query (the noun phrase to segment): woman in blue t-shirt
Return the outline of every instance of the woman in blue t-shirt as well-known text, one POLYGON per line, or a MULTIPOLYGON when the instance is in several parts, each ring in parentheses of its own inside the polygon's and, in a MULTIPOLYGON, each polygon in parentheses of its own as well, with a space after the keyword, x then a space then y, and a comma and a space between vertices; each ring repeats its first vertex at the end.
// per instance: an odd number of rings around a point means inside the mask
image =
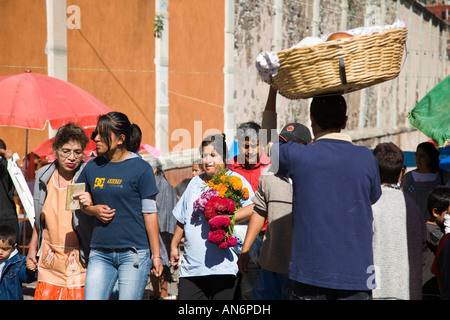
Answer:
POLYGON ((125 113, 111 112, 100 117, 91 138, 96 144, 98 157, 90 161, 85 167, 77 182, 86 184, 86 192, 79 195, 85 213, 96 218, 91 244, 91 250, 87 269, 85 295, 85 300, 108 300, 117 281, 120 299, 131 300, 141 300, 149 277, 151 267, 153 264, 155 275, 159 276, 163 270, 160 255, 158 222, 155 197, 158 192, 152 167, 134 152, 141 139, 140 131, 137 125, 131 124, 125 113))

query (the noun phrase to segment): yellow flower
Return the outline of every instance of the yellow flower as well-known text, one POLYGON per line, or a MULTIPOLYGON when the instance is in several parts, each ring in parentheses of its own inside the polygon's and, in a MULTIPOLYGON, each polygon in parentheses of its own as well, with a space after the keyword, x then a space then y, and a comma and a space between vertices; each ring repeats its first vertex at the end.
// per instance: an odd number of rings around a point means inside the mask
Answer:
POLYGON ((244 187, 243 190, 244 194, 243 197, 244 199, 248 199, 249 197, 249 191, 248 189, 244 187))
POLYGON ((230 179, 230 183, 231 183, 234 190, 236 190, 236 191, 241 189, 243 185, 241 179, 239 177, 233 176, 230 179))
POLYGON ((217 185, 214 185, 212 188, 217 191, 219 192, 219 197, 222 197, 223 198, 228 189, 227 186, 221 183, 217 185))

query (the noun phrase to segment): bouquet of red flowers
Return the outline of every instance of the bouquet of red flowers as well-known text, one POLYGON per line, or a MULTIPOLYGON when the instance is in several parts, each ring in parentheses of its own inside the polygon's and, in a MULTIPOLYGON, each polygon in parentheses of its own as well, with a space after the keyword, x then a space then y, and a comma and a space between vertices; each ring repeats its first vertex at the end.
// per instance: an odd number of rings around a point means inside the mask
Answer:
POLYGON ((214 175, 209 182, 207 190, 203 192, 199 199, 194 202, 194 216, 202 212, 208 222, 210 230, 208 237, 208 241, 215 244, 220 248, 224 248, 233 247, 237 245, 238 240, 232 236, 235 222, 235 212, 241 208, 241 199, 248 199, 249 195, 248 189, 244 187, 240 178, 236 176, 232 176, 226 175, 226 168, 221 168, 220 172, 214 175))

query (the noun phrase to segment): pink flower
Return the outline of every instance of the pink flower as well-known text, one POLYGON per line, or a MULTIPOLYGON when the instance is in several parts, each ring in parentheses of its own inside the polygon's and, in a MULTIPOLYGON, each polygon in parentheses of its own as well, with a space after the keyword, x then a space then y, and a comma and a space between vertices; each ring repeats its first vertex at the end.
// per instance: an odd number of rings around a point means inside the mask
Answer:
POLYGON ((237 239, 234 237, 230 235, 231 236, 228 236, 227 242, 227 246, 229 247, 233 247, 237 245, 237 239))
POLYGON ((225 241, 221 242, 219 245, 218 243, 218 247, 222 249, 226 249, 228 246, 227 242, 225 241))
POLYGON ((218 214, 227 214, 225 215, 231 214, 234 212, 235 208, 234 200, 233 202, 231 199, 225 198, 221 198, 216 204, 216 211, 218 211, 218 214))
POLYGON ((213 243, 219 246, 224 242, 226 236, 226 232, 224 230, 220 229, 218 230, 214 230, 209 232, 208 236, 208 240, 212 243, 213 243))
POLYGON ((226 228, 231 224, 231 220, 228 216, 222 215, 220 216, 216 216, 208 221, 211 230, 215 230, 219 229, 226 228))
POLYGON ((212 196, 208 201, 205 206, 205 210, 204 212, 205 216, 207 219, 211 219, 215 217, 217 215, 226 215, 233 214, 234 210, 235 210, 235 206, 233 201, 227 198, 221 198, 217 196, 212 196))
MULTIPOLYGON (((236 196, 243 198, 239 195, 234 194, 228 195, 234 200, 227 198, 222 194, 223 188, 219 188, 220 192, 212 188, 218 185, 210 182, 209 184, 210 188, 201 194, 199 198, 194 201, 192 217, 193 221, 198 220, 200 215, 204 215, 208 224, 210 231, 208 235, 208 241, 223 249, 236 246, 237 244, 237 239, 231 235, 233 231, 234 223, 234 212, 239 204, 239 202, 235 203, 236 199, 236 196)), ((228 185, 219 184, 225 189, 224 194, 226 190, 231 190, 228 185)), ((220 181, 223 181, 222 177, 226 177, 224 172, 221 172, 220 181)), ((233 190, 238 191, 235 187, 233 190)))
POLYGON ((216 202, 218 202, 221 198, 216 196, 212 196, 208 201, 205 206, 205 210, 204 212, 205 216, 208 220, 213 218, 217 215, 216 206, 216 202))
POLYGON ((208 189, 208 190, 202 193, 200 197, 194 202, 193 207, 194 211, 203 212, 204 212, 206 204, 211 197, 216 196, 219 194, 218 191, 216 191, 212 189, 208 189))

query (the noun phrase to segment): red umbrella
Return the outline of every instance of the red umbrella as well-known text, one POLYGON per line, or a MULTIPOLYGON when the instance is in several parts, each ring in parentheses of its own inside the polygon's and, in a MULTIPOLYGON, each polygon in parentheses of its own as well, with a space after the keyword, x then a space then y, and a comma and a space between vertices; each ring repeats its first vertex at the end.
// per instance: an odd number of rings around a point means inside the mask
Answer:
MULTIPOLYGON (((47 140, 36 148, 32 150, 32 152, 42 158, 46 157, 49 162, 56 160, 52 149, 52 145, 55 139, 53 138, 47 140)), ((150 154, 158 158, 162 153, 153 147, 145 143, 141 143, 140 147, 139 152, 147 151, 150 154)), ((96 156, 96 144, 91 139, 84 151, 84 157, 96 156)), ((90 137, 95 128, 86 128, 84 130, 87 136, 90 137)))
MULTIPOLYGON (((95 126, 99 115, 105 114, 113 110, 109 107, 82 89, 68 82, 44 75, 32 73, 30 70, 23 73, 4 76, 0 77, 0 126, 4 126, 19 127, 27 129, 26 135, 25 152, 26 156, 28 153, 28 129, 36 129, 43 130, 49 121, 51 127, 56 129, 72 121, 82 127, 95 126)), ((28 173, 28 178, 34 178, 32 166, 28 166, 26 162, 25 166, 28 173)), ((32 158, 29 159, 33 163, 32 158)))
POLYGON ((57 79, 49 76, 38 74, 28 71, 24 73, 4 76, 0 77, 0 126, 5 126, 20 127, 30 129, 44 129, 48 121, 52 128, 58 128, 66 124, 71 121, 82 127, 94 126, 97 122, 98 116, 113 111, 109 107, 82 89, 68 82, 57 79))
MULTIPOLYGON (((28 71, 24 73, 4 76, 0 77, 0 126, 20 127, 27 129, 25 155, 28 155, 28 129, 38 129, 43 130, 48 121, 52 128, 58 128, 72 121, 82 127, 95 126, 99 115, 105 114, 113 110, 82 89, 68 82, 44 75, 34 73, 28 71)), ((16 188, 22 203, 31 196, 24 178, 18 181, 16 188)), ((24 165, 29 179, 34 177, 34 162, 31 154, 29 161, 33 166, 24 165)), ((27 211, 27 215, 32 221, 34 214, 31 201, 31 207, 27 211)), ((11 171, 12 177, 16 174, 11 171)))

